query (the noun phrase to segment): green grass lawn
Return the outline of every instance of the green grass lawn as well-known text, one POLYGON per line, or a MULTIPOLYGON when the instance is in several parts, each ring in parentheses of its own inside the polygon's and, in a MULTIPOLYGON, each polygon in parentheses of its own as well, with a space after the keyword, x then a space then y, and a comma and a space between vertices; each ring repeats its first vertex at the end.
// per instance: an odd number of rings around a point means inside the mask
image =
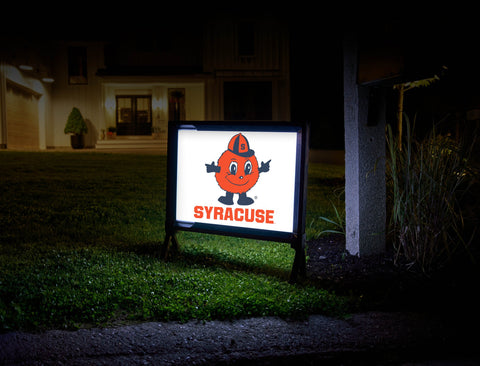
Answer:
MULTIPOLYGON (((293 261, 294 251, 286 244, 183 232, 179 233, 180 253, 168 261, 160 260, 158 255, 164 236, 166 172, 166 158, 153 155, 40 152, 0 152, 0 330, 28 329, 69 328, 109 324, 127 321, 148 320, 230 319, 239 317, 271 315, 295 317, 316 313, 337 315, 347 311, 348 302, 343 298, 306 284, 291 285, 287 282, 293 261)), ((328 227, 322 216, 336 220, 332 203, 340 207, 344 202, 334 192, 342 188, 343 167, 310 164, 307 212, 307 240, 328 227)))

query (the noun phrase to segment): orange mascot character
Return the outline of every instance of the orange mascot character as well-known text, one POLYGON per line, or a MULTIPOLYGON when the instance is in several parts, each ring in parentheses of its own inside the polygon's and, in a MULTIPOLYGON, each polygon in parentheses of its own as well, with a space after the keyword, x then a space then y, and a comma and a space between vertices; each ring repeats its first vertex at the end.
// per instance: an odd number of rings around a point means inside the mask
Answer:
POLYGON ((211 164, 205 164, 207 173, 215 172, 215 177, 219 186, 226 191, 226 195, 219 197, 219 201, 226 205, 233 205, 233 194, 239 194, 238 205, 250 205, 255 201, 245 194, 257 183, 260 173, 269 171, 269 166, 270 160, 266 163, 262 162, 260 168, 254 152, 255 151, 250 149, 248 140, 240 133, 232 137, 228 145, 228 150, 224 151, 218 160, 216 167, 213 161, 211 164))

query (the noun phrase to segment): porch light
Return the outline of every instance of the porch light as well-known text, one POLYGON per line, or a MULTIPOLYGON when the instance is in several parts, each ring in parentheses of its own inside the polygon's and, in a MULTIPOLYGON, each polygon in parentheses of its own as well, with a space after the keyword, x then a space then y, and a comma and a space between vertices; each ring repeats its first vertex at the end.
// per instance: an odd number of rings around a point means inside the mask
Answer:
POLYGON ((110 96, 107 96, 105 100, 105 108, 108 110, 114 111, 114 110, 116 106, 116 102, 114 98, 110 96))
POLYGON ((46 83, 53 83, 55 81, 52 77, 48 76, 44 77, 41 80, 46 83))
POLYGON ((20 64, 19 67, 22 71, 33 71, 33 66, 26 64, 20 64))
POLYGON ((163 105, 163 100, 160 98, 155 98, 155 96, 152 100, 152 109, 157 110, 158 108, 158 110, 162 109, 163 105))

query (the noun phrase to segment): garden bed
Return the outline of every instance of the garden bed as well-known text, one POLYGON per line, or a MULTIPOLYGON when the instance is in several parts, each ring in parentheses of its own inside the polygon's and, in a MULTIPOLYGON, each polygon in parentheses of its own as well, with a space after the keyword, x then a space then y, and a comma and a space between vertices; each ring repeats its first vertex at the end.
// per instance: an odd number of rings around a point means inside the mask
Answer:
POLYGON ((461 254, 454 258, 448 266, 428 276, 417 269, 411 268, 405 263, 394 263, 393 256, 391 252, 371 256, 359 257, 348 254, 345 248, 345 236, 333 234, 309 241, 307 251, 309 259, 307 263, 307 272, 308 280, 316 286, 332 291, 337 294, 351 296, 358 301, 357 311, 373 310, 390 311, 409 311, 446 312, 459 311, 465 314, 474 311, 480 304, 476 291, 480 278, 480 272, 477 264, 478 258, 478 245, 472 246, 469 255, 461 254))

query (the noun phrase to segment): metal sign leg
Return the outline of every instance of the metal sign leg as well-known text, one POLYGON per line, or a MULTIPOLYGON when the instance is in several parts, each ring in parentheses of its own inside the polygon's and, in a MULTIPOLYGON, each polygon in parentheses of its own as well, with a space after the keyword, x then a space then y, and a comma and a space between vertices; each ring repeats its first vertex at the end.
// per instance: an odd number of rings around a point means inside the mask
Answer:
POLYGON ((174 230, 170 230, 166 232, 166 234, 164 242, 162 246, 161 255, 162 258, 167 259, 169 253, 170 243, 171 241, 171 249, 174 253, 178 252, 178 241, 176 237, 176 234, 174 230))
POLYGON ((295 255, 290 278, 289 283, 293 284, 297 282, 299 276, 303 278, 306 277, 306 266, 305 243, 305 237, 303 236, 301 240, 297 241, 296 243, 292 243, 292 247, 294 247, 295 251, 295 255))

